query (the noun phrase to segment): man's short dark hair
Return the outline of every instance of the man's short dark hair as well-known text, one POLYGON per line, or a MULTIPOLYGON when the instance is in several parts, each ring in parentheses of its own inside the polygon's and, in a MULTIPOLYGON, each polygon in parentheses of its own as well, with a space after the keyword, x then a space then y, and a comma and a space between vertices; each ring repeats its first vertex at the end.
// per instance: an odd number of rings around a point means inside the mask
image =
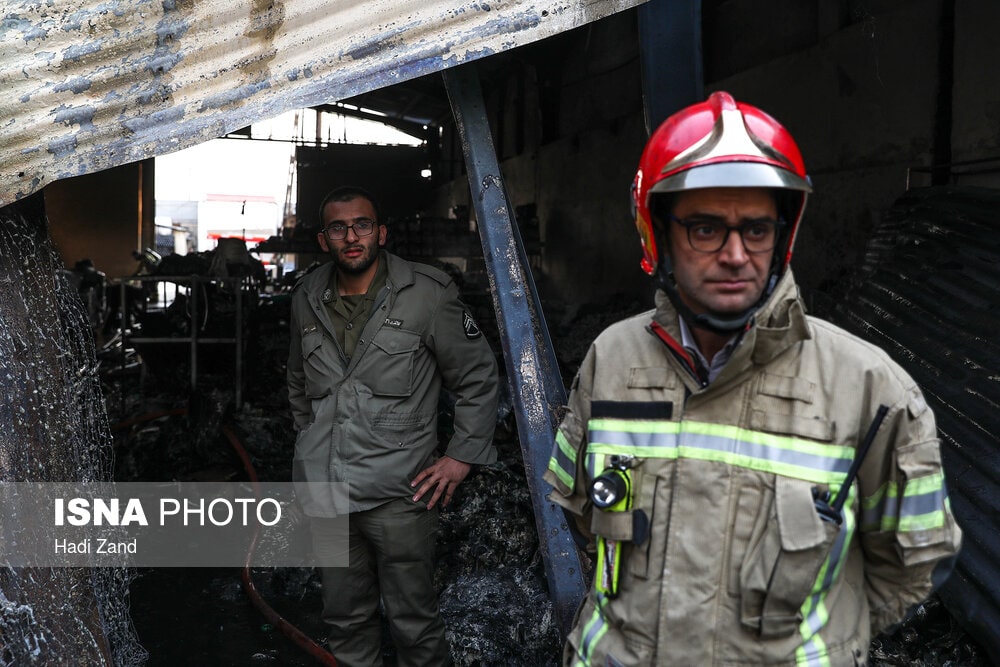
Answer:
POLYGON ((318 214, 321 227, 323 223, 323 212, 327 204, 331 202, 344 202, 351 201, 358 198, 363 198, 370 202, 375 212, 376 220, 379 224, 384 224, 382 220, 378 203, 371 193, 361 187, 348 185, 339 187, 333 190, 326 195, 320 204, 318 214))

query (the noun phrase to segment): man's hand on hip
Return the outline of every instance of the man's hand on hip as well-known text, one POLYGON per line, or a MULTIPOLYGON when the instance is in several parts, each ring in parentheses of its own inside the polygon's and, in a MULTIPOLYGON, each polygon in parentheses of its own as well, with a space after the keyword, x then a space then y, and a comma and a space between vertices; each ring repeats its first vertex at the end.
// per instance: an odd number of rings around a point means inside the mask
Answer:
POLYGON ((471 465, 457 460, 447 456, 443 456, 430 466, 418 473, 411 483, 411 487, 420 486, 412 500, 417 501, 433 487, 434 491, 427 505, 428 509, 432 509, 443 494, 441 505, 446 507, 450 502, 457 486, 465 479, 471 469, 471 465))

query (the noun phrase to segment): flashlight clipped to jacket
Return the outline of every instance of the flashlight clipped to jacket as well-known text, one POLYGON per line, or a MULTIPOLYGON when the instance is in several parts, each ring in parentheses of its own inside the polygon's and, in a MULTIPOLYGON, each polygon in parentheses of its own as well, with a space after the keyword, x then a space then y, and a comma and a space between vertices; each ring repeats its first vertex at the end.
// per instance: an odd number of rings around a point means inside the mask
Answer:
MULTIPOLYGON (((592 503, 598 510, 606 512, 627 512, 631 510, 633 501, 632 458, 627 456, 612 456, 608 467, 591 482, 589 491, 592 503)), ((621 540, 598 535, 596 541, 596 565, 595 586, 598 591, 611 598, 616 597, 619 591, 619 579, 623 544, 621 540)))

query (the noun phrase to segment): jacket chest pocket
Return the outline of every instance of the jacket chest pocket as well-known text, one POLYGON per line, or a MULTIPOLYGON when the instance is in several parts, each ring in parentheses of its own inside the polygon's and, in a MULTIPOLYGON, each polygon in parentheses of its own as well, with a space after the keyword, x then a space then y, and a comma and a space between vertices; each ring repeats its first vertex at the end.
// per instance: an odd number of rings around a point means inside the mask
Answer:
POLYGON ((373 394, 394 397, 406 397, 412 394, 416 356, 420 348, 420 336, 414 333, 383 328, 373 339, 370 352, 374 354, 371 365, 372 370, 368 383, 373 394))
POLYGON ((735 584, 740 596, 740 623, 764 639, 789 636, 803 620, 802 608, 809 595, 830 588, 836 564, 832 561, 840 552, 832 548, 842 528, 836 524, 822 520, 815 508, 811 483, 777 476, 774 491, 746 488, 741 491, 736 521, 745 520, 753 525, 747 538, 745 555, 739 560, 740 541, 738 531, 734 531, 730 588, 735 584), (818 581, 821 570, 826 573, 823 581, 818 581))
POLYGON ((817 392, 816 384, 806 379, 799 377, 790 377, 763 373, 757 383, 757 387, 751 400, 752 408, 748 414, 748 427, 752 430, 804 438, 809 440, 827 443, 833 441, 836 435, 834 423, 821 414, 814 404, 814 396, 817 392))
POLYGON ((324 394, 323 388, 340 375, 328 362, 322 353, 324 335, 317 327, 313 326, 302 333, 301 340, 301 347, 302 365, 306 380, 306 393, 313 398, 324 394))

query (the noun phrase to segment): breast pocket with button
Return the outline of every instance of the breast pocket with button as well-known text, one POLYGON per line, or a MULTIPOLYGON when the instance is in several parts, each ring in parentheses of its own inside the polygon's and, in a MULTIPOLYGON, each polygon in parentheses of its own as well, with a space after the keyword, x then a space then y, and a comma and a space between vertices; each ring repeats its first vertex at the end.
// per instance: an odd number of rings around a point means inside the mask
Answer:
POLYGON ((370 387, 373 394, 381 396, 398 397, 411 396, 413 389, 415 358, 420 348, 420 338, 418 334, 404 331, 382 329, 373 339, 371 353, 376 355, 375 366, 378 370, 371 380, 370 387))

